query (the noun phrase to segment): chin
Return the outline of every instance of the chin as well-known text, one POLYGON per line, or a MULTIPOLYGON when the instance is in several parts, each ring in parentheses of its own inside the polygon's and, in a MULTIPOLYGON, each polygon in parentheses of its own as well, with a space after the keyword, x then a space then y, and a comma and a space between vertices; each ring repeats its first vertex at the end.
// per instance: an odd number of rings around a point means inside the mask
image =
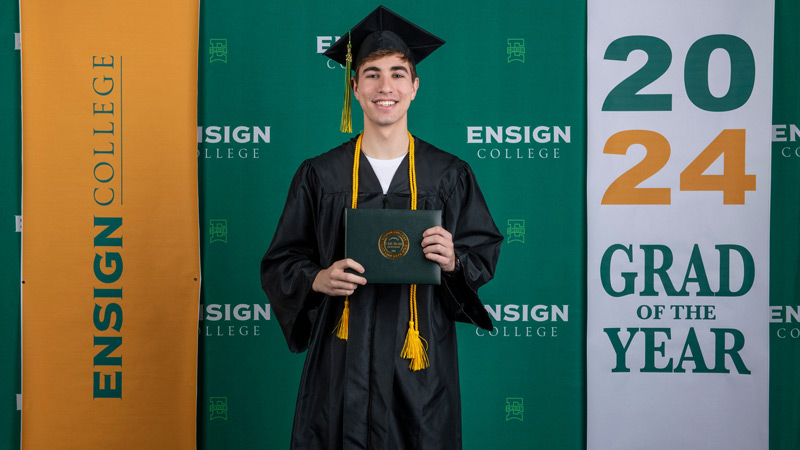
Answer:
POLYGON ((373 118, 369 118, 368 120, 373 123, 379 126, 389 126, 394 125, 401 121, 404 117, 384 116, 383 117, 373 118))

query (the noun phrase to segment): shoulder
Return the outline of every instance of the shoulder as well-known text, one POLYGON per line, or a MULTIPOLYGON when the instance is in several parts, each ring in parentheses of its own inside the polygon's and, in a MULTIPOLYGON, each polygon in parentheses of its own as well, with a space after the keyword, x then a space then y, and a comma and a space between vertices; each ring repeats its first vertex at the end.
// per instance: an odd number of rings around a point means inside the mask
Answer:
POLYGON ((415 147, 416 169, 418 173, 418 180, 429 185, 428 187, 438 192, 445 197, 449 197, 455 188, 462 187, 465 182, 470 182, 474 177, 469 164, 451 153, 442 150, 418 138, 415 138, 415 147))
POLYGON ((450 153, 440 149, 429 143, 419 138, 415 137, 415 154, 418 159, 425 164, 429 164, 434 166, 439 170, 465 170, 469 168, 468 164, 456 156, 450 153))
POLYGON ((308 159, 303 162, 298 170, 298 175, 313 179, 319 187, 326 191, 335 191, 340 188, 349 189, 352 173, 353 155, 355 144, 355 138, 315 157, 308 159))
POLYGON ((330 169, 352 164, 352 156, 354 151, 356 138, 352 138, 352 139, 328 151, 306 161, 312 167, 318 170, 330 169))

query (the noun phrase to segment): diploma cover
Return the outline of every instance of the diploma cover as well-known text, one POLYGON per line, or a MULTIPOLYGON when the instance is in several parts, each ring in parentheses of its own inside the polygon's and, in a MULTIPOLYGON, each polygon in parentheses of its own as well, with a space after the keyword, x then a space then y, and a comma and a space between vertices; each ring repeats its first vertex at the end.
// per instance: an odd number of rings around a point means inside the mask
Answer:
POLYGON ((345 209, 345 258, 351 258, 362 265, 365 270, 363 275, 369 283, 398 284, 440 284, 440 265, 425 258, 421 245, 423 232, 427 229, 436 226, 441 226, 443 213, 439 210, 358 209, 345 209))

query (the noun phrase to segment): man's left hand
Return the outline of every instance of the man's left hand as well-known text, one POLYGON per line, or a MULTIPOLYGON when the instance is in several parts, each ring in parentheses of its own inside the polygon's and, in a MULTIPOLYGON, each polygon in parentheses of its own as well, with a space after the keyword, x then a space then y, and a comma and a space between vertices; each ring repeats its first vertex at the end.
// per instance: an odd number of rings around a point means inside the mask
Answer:
POLYGON ((426 258, 439 264, 441 268, 444 272, 452 272, 455 268, 455 258, 454 246, 451 233, 439 226, 427 229, 423 234, 423 239, 421 244, 426 258))

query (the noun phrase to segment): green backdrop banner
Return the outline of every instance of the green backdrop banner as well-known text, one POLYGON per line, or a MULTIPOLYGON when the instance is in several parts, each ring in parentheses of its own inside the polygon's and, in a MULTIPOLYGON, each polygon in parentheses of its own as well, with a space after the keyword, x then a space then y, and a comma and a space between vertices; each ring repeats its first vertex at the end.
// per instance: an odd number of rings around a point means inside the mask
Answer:
MULTIPOLYGON (((585 6, 583 2, 533 2, 500 7, 483 1, 444 2, 423 6, 391 1, 384 5, 448 42, 419 67, 420 87, 409 113, 409 131, 468 162, 474 170, 497 225, 506 237, 495 279, 480 291, 497 328, 488 333, 467 325, 458 325, 465 448, 583 448, 584 306, 584 140, 585 6)), ((259 284, 258 268, 283 207, 291 178, 301 161, 333 148, 354 135, 338 132, 344 69, 320 54, 356 21, 376 7, 374 1, 281 4, 237 1, 204 1, 201 22, 200 105, 198 154, 201 170, 204 286, 201 323, 202 357, 199 424, 203 448, 256 448, 268 439, 272 448, 287 448, 303 355, 291 355, 259 284)), ((354 131, 363 126, 359 107, 354 108, 354 131)))
POLYGON ((0 152, 0 229, 0 297, 0 341, 4 343, 0 349, 0 448, 19 448, 21 392, 20 359, 20 291, 21 199, 21 118, 19 1, 5 1, 0 5, 0 83, 0 133, 5 142, 0 152))
POLYGON ((797 426, 800 421, 800 388, 797 381, 800 377, 800 130, 800 86, 798 82, 800 39, 797 24, 800 19, 800 3, 789 0, 777 0, 775 13, 774 90, 772 120, 772 176, 770 266, 770 375, 769 422, 770 450, 792 450, 800 448, 800 436, 797 426))

